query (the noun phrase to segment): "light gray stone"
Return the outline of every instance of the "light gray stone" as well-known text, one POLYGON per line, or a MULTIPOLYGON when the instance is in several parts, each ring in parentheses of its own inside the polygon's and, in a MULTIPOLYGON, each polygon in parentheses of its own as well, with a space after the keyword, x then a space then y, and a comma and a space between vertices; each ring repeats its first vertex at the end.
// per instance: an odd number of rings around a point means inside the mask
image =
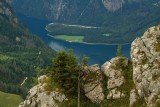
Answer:
POLYGON ((139 98, 136 92, 136 89, 132 89, 130 92, 130 107, 135 107, 133 105, 137 102, 139 98))
POLYGON ((38 107, 36 106, 41 107, 59 107, 58 104, 60 102, 64 102, 62 101, 68 100, 65 95, 59 92, 55 91, 49 92, 47 93, 44 89, 44 83, 42 81, 45 79, 47 79, 47 77, 48 76, 44 75, 38 78, 38 85, 37 85, 30 89, 30 90, 27 97, 24 102, 23 102, 18 106, 21 107, 38 107))
MULTIPOLYGON (((4 2, 1 2, 0 0, 0 14, 7 16, 7 17, 11 23, 12 21, 13 25, 14 23, 18 23, 18 20, 15 15, 12 14, 12 10, 6 6, 5 6, 4 2)), ((7 2, 9 2, 8 0, 7 2)))
POLYGON ((121 87, 124 83, 125 85, 125 81, 126 81, 124 77, 122 72, 123 72, 121 67, 118 66, 119 63, 122 63, 124 67, 127 67, 128 65, 129 60, 127 58, 119 57, 115 57, 117 58, 113 58, 109 61, 108 61, 102 65, 102 70, 107 77, 108 79, 107 84, 107 88, 109 91, 108 96, 107 94, 107 99, 119 99, 126 96, 125 95, 123 92, 123 90, 117 90, 117 87, 121 87), (119 61, 124 61, 122 62, 119 61), (122 59, 124 60, 121 60, 122 59))
POLYGON ((107 99, 119 99, 125 97, 125 94, 115 88, 111 90, 110 90, 107 96, 107 99))
MULTIPOLYGON (((160 26, 155 26, 148 29, 140 39, 140 37, 136 39, 133 42, 131 48, 131 57, 133 64, 133 78, 136 88, 138 91, 139 96, 143 97, 147 103, 147 106, 150 107, 155 107, 156 102, 160 100, 160 97, 158 97, 160 94, 160 62, 159 60, 160 56, 160 52, 156 50, 157 46, 156 45, 160 44, 160 26)), ((131 97, 135 98, 132 96, 131 96, 131 97)), ((160 105, 160 104, 158 105, 159 107, 160 105)))
POLYGON ((85 76, 83 76, 83 81, 85 81, 85 84, 83 84, 83 88, 85 93, 85 96, 89 98, 92 102, 99 103, 104 100, 104 96, 101 82, 102 78, 102 76, 100 72, 100 69, 98 64, 93 65, 88 67, 83 67, 83 71, 85 74, 85 76), (94 76, 88 80, 86 80, 89 75, 93 75, 92 74, 96 75, 94 76), (87 81, 89 82, 86 82, 87 81))

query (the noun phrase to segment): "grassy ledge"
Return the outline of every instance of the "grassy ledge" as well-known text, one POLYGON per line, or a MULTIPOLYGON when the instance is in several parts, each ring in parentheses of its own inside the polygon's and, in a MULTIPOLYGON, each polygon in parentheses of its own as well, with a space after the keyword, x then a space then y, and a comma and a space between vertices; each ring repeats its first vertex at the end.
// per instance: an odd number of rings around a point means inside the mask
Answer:
POLYGON ((63 40, 71 42, 83 42, 84 36, 76 36, 62 35, 57 35, 55 36, 54 37, 54 38, 63 40))
POLYGON ((18 95, 5 93, 0 91, 0 107, 18 107, 18 105, 24 100, 18 95))

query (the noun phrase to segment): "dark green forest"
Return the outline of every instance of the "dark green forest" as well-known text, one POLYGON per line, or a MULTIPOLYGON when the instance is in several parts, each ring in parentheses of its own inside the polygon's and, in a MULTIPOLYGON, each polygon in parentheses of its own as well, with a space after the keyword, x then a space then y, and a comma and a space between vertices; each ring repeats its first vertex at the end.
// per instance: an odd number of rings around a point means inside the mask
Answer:
MULTIPOLYGON (((17 18, 15 17, 13 12, 13 16, 8 17, 7 15, 3 14, 0 13, 0 77, 1 75, 0 82, 0 91, 22 95, 24 99, 28 90, 32 85, 33 81, 33 77, 36 77, 36 68, 38 67, 43 68, 50 65, 51 59, 54 56, 55 52, 49 48, 46 44, 35 35, 31 34, 20 22, 15 23, 14 21, 13 23, 13 18, 17 18), (21 84, 26 77, 28 77, 28 78, 25 83, 21 86, 21 84)), ((10 9, 10 8, 4 1, 4 5, 5 7, 10 9)))

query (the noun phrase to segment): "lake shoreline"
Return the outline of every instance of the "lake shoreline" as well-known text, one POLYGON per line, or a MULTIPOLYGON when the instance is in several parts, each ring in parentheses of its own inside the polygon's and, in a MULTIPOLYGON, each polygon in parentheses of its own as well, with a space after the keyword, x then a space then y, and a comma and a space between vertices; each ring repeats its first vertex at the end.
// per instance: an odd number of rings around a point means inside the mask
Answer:
POLYGON ((70 41, 56 38, 52 35, 51 34, 47 34, 47 36, 51 37, 58 40, 65 41, 71 43, 77 43, 82 44, 95 45, 128 45, 132 43, 122 43, 124 44, 118 43, 109 43, 111 44, 107 43, 92 43, 84 42, 70 41))

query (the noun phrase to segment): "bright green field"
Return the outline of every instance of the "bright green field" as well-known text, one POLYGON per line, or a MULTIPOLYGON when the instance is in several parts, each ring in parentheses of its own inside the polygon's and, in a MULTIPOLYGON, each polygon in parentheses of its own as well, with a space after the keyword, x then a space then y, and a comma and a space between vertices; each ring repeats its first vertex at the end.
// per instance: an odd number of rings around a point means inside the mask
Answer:
POLYGON ((107 33, 109 34, 103 34, 103 36, 111 36, 111 34, 107 33))
POLYGON ((62 35, 56 35, 58 36, 54 36, 54 38, 68 41, 77 42, 83 42, 84 36, 76 36, 62 35))
POLYGON ((20 103, 21 102, 24 100, 18 95, 5 93, 0 91, 0 107, 18 107, 18 106, 20 103))
POLYGON ((0 54, 0 60, 3 61, 11 59, 15 59, 14 58, 4 55, 0 54))

